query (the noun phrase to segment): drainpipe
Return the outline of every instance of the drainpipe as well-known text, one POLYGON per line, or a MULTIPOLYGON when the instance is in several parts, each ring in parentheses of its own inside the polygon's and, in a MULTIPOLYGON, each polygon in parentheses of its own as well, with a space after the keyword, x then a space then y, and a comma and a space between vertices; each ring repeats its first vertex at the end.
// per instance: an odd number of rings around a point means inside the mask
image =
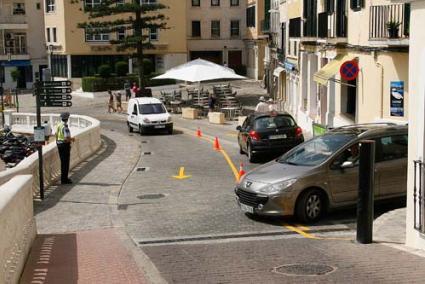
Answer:
POLYGON ((376 62, 376 66, 380 68, 381 70, 381 103, 380 118, 383 119, 384 117, 384 83, 384 70, 383 66, 380 62, 376 62))

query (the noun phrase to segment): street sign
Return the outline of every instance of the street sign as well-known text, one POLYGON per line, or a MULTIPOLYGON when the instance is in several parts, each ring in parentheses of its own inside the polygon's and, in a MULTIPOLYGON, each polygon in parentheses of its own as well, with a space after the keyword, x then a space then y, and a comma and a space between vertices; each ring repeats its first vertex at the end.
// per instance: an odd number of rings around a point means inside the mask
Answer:
POLYGON ((342 64, 340 68, 340 74, 342 78, 348 81, 350 81, 356 79, 358 75, 359 71, 359 67, 356 61, 354 60, 350 60, 352 61, 347 61, 342 64))
POLYGON ((45 142, 45 131, 43 126, 39 127, 35 126, 34 129, 34 142, 45 142))
POLYGON ((71 81, 67 81, 69 80, 65 81, 45 81, 41 82, 41 87, 44 88, 63 87, 67 87, 71 86, 71 81))
POLYGON ((51 94, 45 95, 47 94, 41 94, 40 96, 40 100, 43 101, 49 101, 66 100, 70 100, 72 99, 72 95, 66 94, 60 95, 62 94, 51 94))
POLYGON ((70 88, 42 88, 42 92, 46 94, 58 94, 63 93, 63 94, 67 93, 71 93, 72 91, 72 89, 70 88))
POLYGON ((72 102, 70 101, 43 101, 41 102, 40 103, 41 107, 70 107, 72 106, 72 102))

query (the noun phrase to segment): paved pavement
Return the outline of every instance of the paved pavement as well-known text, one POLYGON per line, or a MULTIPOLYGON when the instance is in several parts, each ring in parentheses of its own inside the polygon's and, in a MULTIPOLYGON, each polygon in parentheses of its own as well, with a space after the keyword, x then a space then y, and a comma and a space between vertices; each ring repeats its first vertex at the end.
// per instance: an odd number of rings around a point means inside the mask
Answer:
MULTIPOLYGON (((103 146, 100 152, 74 170, 72 176, 75 185, 51 187, 45 201, 35 201, 35 211, 39 234, 30 256, 21 283, 92 283, 224 283, 309 283, 421 283, 425 276, 425 271, 416 268, 425 265, 425 260, 403 245, 404 220, 403 209, 388 212, 375 220, 375 243, 371 245, 360 245, 353 242, 354 236, 352 231, 341 236, 328 234, 320 229, 329 226, 329 220, 311 227, 307 235, 298 234, 297 230, 275 234, 281 223, 266 222, 256 219, 248 219, 228 203, 228 211, 222 213, 214 211, 215 203, 227 198, 234 206, 231 191, 222 188, 224 184, 233 183, 233 178, 228 169, 215 178, 210 176, 202 178, 202 174, 213 164, 224 169, 228 167, 218 156, 203 156, 203 149, 213 145, 205 145, 179 132, 170 139, 162 136, 131 136, 121 129, 125 116, 117 114, 106 114, 102 97, 94 100, 76 99, 75 112, 94 116, 102 121, 103 146), (192 174, 201 178, 188 181, 189 186, 181 186, 166 178, 177 172, 178 165, 176 159, 186 163, 192 174), (164 176, 161 186, 151 178, 136 169, 145 166, 164 176), (204 195, 211 191, 210 200, 198 200, 195 193, 187 189, 196 188, 204 195), (177 154, 189 146, 194 155, 190 159, 177 154), (167 242, 152 242, 148 242, 158 236, 165 236, 167 242), (192 161, 202 156, 206 163, 199 165, 192 161), (166 205, 174 200, 181 208, 166 205), (181 239, 190 230, 192 239, 181 239), (162 198, 162 207, 155 201, 157 197, 162 198), (141 152, 150 152, 154 155, 142 156, 141 152), (227 220, 232 226, 221 227, 227 220), (178 215, 173 212, 173 208, 185 215, 178 215), (161 150, 160 155, 155 155, 156 148, 161 150), (209 188, 203 188, 202 184, 208 184, 209 188), (317 264, 330 266, 320 268, 317 264), (299 266, 280 267, 294 264, 299 266)), ((234 122, 223 126, 211 125, 204 120, 190 121, 175 118, 176 127, 192 135, 199 125, 205 134, 212 137, 220 135, 225 148, 237 151, 234 122)), ((339 222, 337 212, 330 221, 339 222)))

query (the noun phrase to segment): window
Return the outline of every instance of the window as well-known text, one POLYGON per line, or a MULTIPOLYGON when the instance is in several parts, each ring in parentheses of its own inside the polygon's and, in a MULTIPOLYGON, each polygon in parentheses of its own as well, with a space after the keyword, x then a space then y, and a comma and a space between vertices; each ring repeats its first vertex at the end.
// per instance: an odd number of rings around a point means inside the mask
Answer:
POLYGON ((239 0, 230 0, 230 6, 239 6, 239 0))
POLYGON ((57 38, 56 27, 53 27, 52 30, 52 36, 53 42, 57 42, 57 38))
POLYGON ((233 20, 231 21, 230 32, 232 37, 238 37, 240 35, 239 24, 239 20, 233 20))
POLYGON ((220 0, 211 0, 211 6, 220 6, 220 0))
POLYGON ((325 12, 329 15, 333 14, 335 10, 335 0, 325 0, 325 12))
POLYGON ((117 7, 118 6, 125 4, 125 0, 117 0, 116 3, 117 7))
POLYGON ((125 29, 126 28, 122 27, 117 31, 117 40, 121 40, 119 41, 125 40, 125 29))
POLYGON ((192 0, 192 6, 194 6, 199 7, 200 5, 200 0, 192 0))
POLYGON ((50 28, 46 28, 46 36, 47 42, 51 42, 50 28))
POLYGON ((152 41, 158 40, 158 29, 156 28, 150 28, 149 35, 149 39, 152 41))
POLYGON ((39 10, 41 9, 41 4, 40 3, 36 3, 36 9, 39 10))
POLYGON ((350 8, 354 11, 360 11, 364 6, 364 1, 362 0, 349 0, 351 1, 350 4, 350 8))
POLYGON ((246 13, 246 23, 247 27, 254 27, 256 26, 255 17, 255 6, 250 6, 252 7, 247 8, 246 13))
POLYGON ((211 37, 220 37, 220 21, 211 21, 211 37))
POLYGON ((301 35, 301 18, 294 18, 289 20, 289 37, 300 37, 301 35))
POLYGON ((101 0, 85 0, 85 7, 94 8, 94 7, 99 5, 101 4, 101 0))
POLYGON ((50 13, 55 11, 55 0, 46 0, 45 4, 46 3, 45 7, 46 5, 46 13, 50 13))
POLYGON ((408 139, 407 135, 398 135, 396 136, 391 136, 383 137, 376 139, 376 162, 387 161, 398 159, 406 158, 408 151, 408 139))
POLYGON ((157 0, 141 0, 140 3, 141 4, 156 4, 157 2, 157 0))
POLYGON ((13 3, 13 15, 25 15, 25 4, 23 3, 13 3))
POLYGON ((192 37, 201 37, 201 25, 200 21, 192 21, 192 37))
POLYGON ((140 114, 157 114, 164 113, 166 112, 164 107, 162 103, 158 104, 143 104, 139 105, 140 114))
POLYGON ((85 33, 85 38, 86 42, 100 42, 109 41, 109 34, 101 33, 95 33, 97 32, 93 29, 86 29, 85 33))
POLYGON ((133 108, 133 110, 132 114, 137 115, 138 114, 137 109, 137 104, 135 104, 133 108))

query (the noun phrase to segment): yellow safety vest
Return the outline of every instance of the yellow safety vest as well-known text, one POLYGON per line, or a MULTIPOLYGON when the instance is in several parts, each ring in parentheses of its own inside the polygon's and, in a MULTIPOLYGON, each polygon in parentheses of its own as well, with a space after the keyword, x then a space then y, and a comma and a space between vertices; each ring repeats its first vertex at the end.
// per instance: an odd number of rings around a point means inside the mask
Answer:
POLYGON ((56 140, 59 141, 63 141, 61 142, 65 141, 64 128, 65 126, 63 122, 61 122, 57 124, 56 129, 56 140))

